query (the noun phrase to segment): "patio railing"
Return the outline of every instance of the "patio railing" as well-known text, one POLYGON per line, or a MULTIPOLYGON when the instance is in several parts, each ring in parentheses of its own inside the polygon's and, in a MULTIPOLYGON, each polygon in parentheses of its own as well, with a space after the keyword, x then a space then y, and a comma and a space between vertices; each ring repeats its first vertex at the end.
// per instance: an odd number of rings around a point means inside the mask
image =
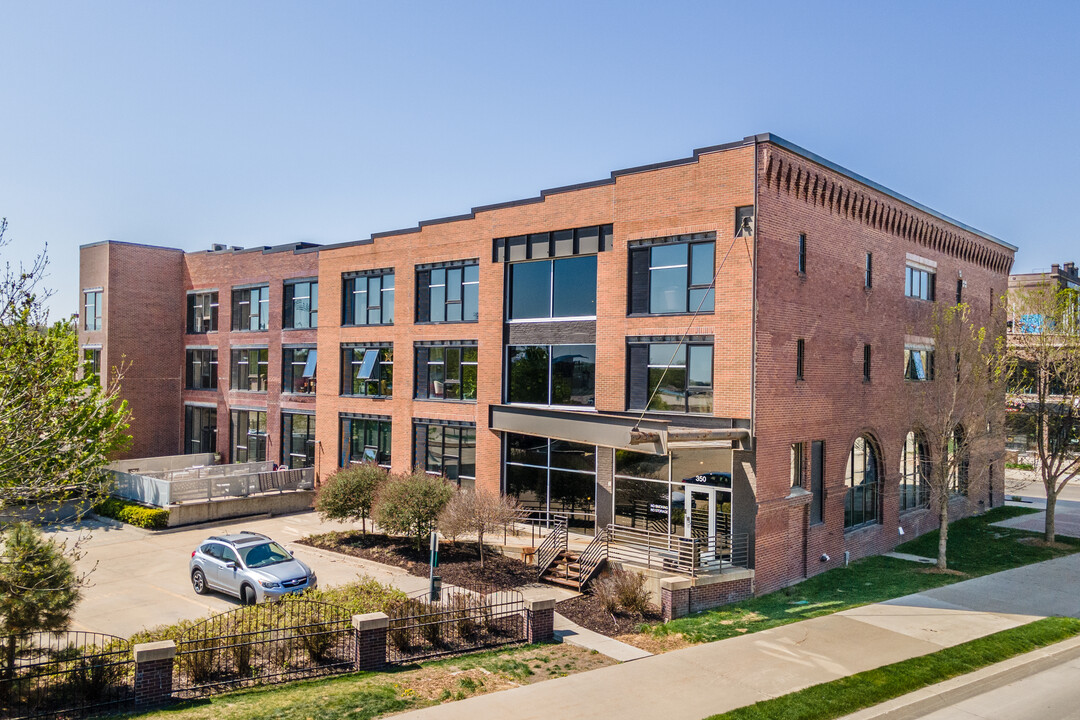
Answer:
POLYGON ((313 488, 314 482, 314 468, 303 468, 288 470, 274 470, 269 462, 233 465, 213 466, 175 471, 141 474, 113 471, 116 482, 113 495, 160 507, 178 503, 242 497, 262 493, 313 488))

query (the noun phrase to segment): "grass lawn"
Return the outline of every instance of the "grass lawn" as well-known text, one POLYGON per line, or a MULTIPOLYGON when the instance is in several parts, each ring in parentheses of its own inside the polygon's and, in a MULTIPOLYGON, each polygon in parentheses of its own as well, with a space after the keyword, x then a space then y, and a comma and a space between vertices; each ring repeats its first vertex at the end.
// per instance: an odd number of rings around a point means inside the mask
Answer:
MULTIPOLYGON (((708 642, 832 613, 867 604, 915 593, 967 579, 1058 557, 1080 551, 1080 541, 1058 535, 1061 548, 1029 543, 1039 537, 1036 533, 989 526, 994 522, 1037 511, 1031 508, 999 507, 979 516, 956 521, 950 525, 948 545, 949 568, 962 574, 944 574, 935 572, 926 565, 880 556, 853 562, 849 567, 834 569, 808 579, 794 586, 757 598, 682 618, 657 626, 642 626, 641 631, 656 637, 680 633, 688 642, 708 642)), ((929 557, 937 557, 938 532, 934 531, 899 546, 896 551, 929 557)))
POLYGON ((707 720, 771 720, 777 718, 788 720, 827 720, 840 717, 943 681, 1080 634, 1080 620, 1069 618, 1046 618, 936 652, 821 684, 793 693, 713 716, 707 720))
POLYGON ((364 720, 536 682, 614 664, 608 657, 570 645, 531 645, 424 663, 376 673, 358 673, 327 679, 253 688, 197 701, 191 701, 140 716, 155 720, 312 720, 364 720))

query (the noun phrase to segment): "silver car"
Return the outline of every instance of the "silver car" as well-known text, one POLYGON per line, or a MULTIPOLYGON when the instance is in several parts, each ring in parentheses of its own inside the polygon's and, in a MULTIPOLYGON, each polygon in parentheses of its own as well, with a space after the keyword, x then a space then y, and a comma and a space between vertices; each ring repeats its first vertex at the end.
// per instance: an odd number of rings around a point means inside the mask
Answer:
POLYGON ((245 605, 275 599, 285 594, 298 593, 317 586, 317 578, 313 570, 292 556, 288 551, 265 535, 247 531, 234 534, 208 537, 192 554, 189 564, 189 573, 193 588, 200 595, 213 589, 238 597, 245 605))

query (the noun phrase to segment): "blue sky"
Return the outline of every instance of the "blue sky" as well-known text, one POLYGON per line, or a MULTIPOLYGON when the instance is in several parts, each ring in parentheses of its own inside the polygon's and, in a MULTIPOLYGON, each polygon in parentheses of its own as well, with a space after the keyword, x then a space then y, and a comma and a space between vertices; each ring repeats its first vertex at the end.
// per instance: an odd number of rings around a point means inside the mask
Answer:
POLYGON ((1014 272, 1080 258, 1072 211, 1080 195, 1076 122, 1080 100, 1080 4, 1062 2, 666 3, 588 2, 23 2, 0 0, 0 216, 7 216, 12 244, 0 252, 7 261, 27 260, 48 242, 54 315, 77 309, 78 245, 108 238, 200 250, 218 242, 244 246, 353 240, 493 202, 533 196, 544 188, 602 178, 615 169, 687 156, 692 149, 770 131, 951 216, 1021 247, 1014 272))

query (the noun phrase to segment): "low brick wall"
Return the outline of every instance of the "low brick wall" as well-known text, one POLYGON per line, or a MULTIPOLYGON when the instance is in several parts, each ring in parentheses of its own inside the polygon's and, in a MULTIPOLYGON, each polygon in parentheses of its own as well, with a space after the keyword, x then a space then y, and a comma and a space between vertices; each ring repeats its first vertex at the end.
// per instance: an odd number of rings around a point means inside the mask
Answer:
POLYGON ((661 593, 661 612, 665 621, 685 616, 693 612, 697 612, 745 600, 754 597, 754 570, 734 570, 718 575, 705 576, 694 579, 678 576, 665 578, 660 581, 661 593))

